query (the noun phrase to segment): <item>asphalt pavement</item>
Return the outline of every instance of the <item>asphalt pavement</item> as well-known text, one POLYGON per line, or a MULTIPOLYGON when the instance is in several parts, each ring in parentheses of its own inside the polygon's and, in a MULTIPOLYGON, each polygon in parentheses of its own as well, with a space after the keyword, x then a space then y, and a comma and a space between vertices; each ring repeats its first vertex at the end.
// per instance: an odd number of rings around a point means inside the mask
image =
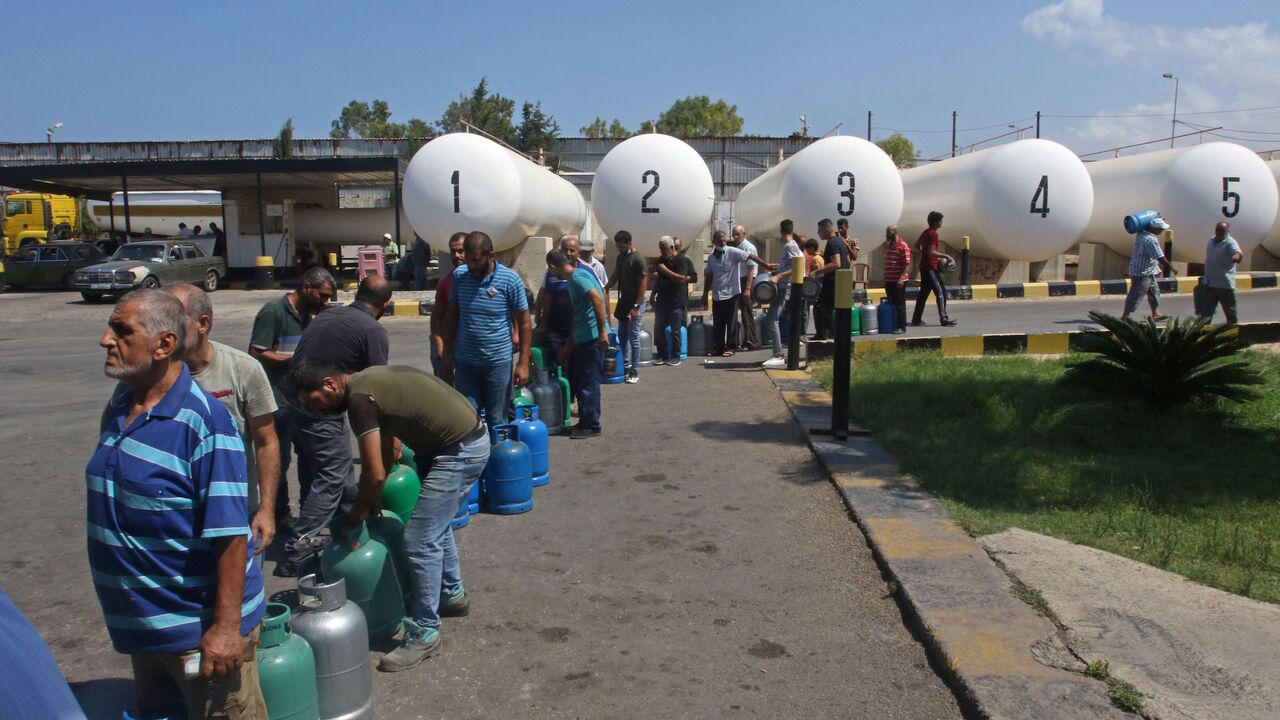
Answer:
MULTIPOLYGON (((728 359, 641 370, 639 385, 605 386, 602 437, 579 442, 556 436, 551 442, 551 483, 536 491, 533 512, 516 516, 479 515, 457 535, 472 615, 445 621, 442 653, 409 672, 374 677, 378 717, 797 717, 960 718, 955 697, 930 666, 923 646, 910 632, 862 536, 768 378, 756 366, 767 354, 759 352, 728 359)), ((116 718, 130 691, 128 660, 110 649, 85 559, 83 468, 96 443, 98 414, 112 386, 101 370, 104 352, 97 344, 111 306, 83 304, 71 293, 0 295, 0 371, 6 376, 6 411, 0 418, 0 467, 4 468, 0 523, 0 583, 42 634, 91 717, 116 718)), ((215 295, 214 339, 244 348, 255 310, 277 292, 221 291, 215 295)), ((427 326, 422 318, 387 318, 392 362, 427 368, 427 326)), ((288 590, 291 581, 268 577, 268 592, 288 590)))

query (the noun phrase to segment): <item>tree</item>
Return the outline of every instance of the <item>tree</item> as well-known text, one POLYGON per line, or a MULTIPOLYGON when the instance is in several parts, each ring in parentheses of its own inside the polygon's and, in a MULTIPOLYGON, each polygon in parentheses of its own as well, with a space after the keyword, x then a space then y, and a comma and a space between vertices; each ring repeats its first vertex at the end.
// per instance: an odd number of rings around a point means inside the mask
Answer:
POLYGON ((633 135, 616 117, 611 123, 607 123, 603 118, 597 116, 591 124, 580 128, 580 131, 584 137, 592 139, 625 139, 633 135))
POLYGON ((707 95, 686 97, 682 100, 678 100, 666 111, 659 116, 656 126, 658 132, 679 137, 733 136, 740 134, 744 121, 737 114, 736 105, 729 105, 722 99, 712 103, 707 95))
POLYGON ((405 137, 406 125, 390 122, 391 113, 387 101, 375 99, 370 103, 353 100, 340 112, 339 118, 332 121, 330 136, 334 138, 349 138, 353 137, 372 138, 405 137))
MULTIPOLYGON (((520 127, 516 129, 516 148, 533 157, 556 156, 558 149, 558 137, 560 129, 553 116, 547 116, 542 110, 540 101, 535 104, 525 101, 522 107, 522 121, 520 127)), ((559 160, 557 156, 550 164, 554 168, 559 166, 559 160)))
POLYGON ((900 133, 894 133, 890 137, 874 143, 888 154, 899 169, 914 168, 916 164, 914 147, 910 140, 900 133))
POLYGON ((464 132, 467 128, 464 122, 514 146, 517 141, 517 133, 513 123, 514 101, 495 93, 491 95, 487 88, 487 78, 483 76, 470 95, 463 94, 448 106, 437 125, 443 133, 464 132))
POLYGON ((279 133, 276 139, 273 143, 273 156, 278 159, 292 158, 293 154, 292 149, 293 133, 293 118, 289 117, 285 124, 283 124, 279 133))

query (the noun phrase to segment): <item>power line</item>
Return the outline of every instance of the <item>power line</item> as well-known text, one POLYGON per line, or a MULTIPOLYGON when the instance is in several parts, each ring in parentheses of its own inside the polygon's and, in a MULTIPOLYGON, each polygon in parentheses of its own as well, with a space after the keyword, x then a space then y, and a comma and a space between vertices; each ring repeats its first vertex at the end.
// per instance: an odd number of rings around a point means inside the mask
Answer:
MULTIPOLYGON (((986 130, 998 128, 1004 128, 1011 124, 1031 121, 1035 116, 1026 117, 1009 120, 985 126, 966 128, 959 128, 956 132, 968 132, 986 130)), ((938 130, 906 129, 877 126, 873 126, 873 130, 903 133, 919 133, 923 134, 942 133, 951 133, 951 128, 938 130)))
MULTIPOLYGON (((1079 115, 1073 114, 1055 114, 1043 113, 1041 118, 1068 118, 1083 119, 1136 118, 1167 117, 1171 113, 1144 113, 1079 115)), ((1280 105, 1251 108, 1178 113, 1182 116, 1200 116, 1254 112, 1280 110, 1280 105)))

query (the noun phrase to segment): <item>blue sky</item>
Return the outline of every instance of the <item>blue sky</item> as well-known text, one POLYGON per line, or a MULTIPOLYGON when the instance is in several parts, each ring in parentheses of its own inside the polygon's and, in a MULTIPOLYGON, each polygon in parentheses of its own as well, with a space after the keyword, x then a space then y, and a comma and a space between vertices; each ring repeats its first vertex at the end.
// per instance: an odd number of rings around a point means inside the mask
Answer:
POLYGON ((957 110, 961 146, 1031 123, 1037 110, 1043 111, 1042 134, 1082 153, 1168 135, 1174 88, 1162 73, 1179 75, 1178 120, 1205 126, 1223 125, 1256 149, 1280 148, 1280 1, 1175 2, 1079 0, 1016 2, 679 2, 546 4, 522 2, 232 2, 209 3, 99 2, 36 3, 23 6, 20 24, 10 16, 0 54, 7 77, 0 141, 41 142, 52 122, 63 122, 54 139, 68 141, 224 139, 273 136, 291 115, 297 137, 327 137, 330 122, 349 100, 387 99, 395 120, 439 118, 447 104, 486 75, 493 90, 517 101, 539 100, 569 136, 598 115, 635 128, 684 96, 704 94, 736 104, 749 134, 785 135, 797 130, 803 113, 816 135, 843 123, 843 134, 865 135, 867 110, 873 112, 873 140, 902 129, 926 158, 949 152, 951 112, 957 110), (1249 113, 1196 114, 1264 107, 1249 113))

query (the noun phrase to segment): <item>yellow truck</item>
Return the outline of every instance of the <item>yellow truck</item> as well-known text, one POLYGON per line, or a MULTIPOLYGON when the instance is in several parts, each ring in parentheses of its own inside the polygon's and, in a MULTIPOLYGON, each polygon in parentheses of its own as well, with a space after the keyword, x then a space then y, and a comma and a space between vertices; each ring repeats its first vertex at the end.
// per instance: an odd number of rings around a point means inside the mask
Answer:
POLYGON ((3 255, 8 256, 24 246, 56 239, 67 239, 78 237, 81 231, 77 199, 68 196, 42 193, 13 193, 3 199, 3 255))

